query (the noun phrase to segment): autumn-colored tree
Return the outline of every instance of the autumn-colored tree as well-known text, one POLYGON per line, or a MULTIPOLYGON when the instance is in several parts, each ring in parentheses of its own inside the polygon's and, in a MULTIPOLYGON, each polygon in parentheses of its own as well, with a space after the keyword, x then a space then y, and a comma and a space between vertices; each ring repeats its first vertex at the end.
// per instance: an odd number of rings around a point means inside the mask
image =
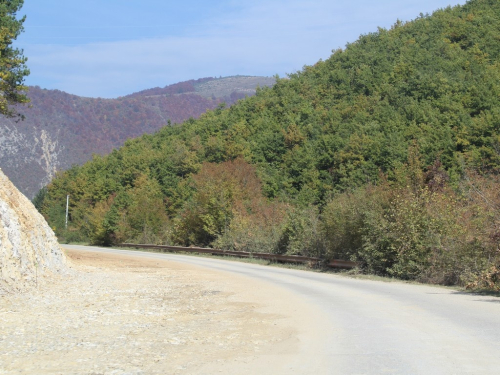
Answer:
POLYGON ((192 178, 195 191, 193 198, 186 203, 176 227, 176 234, 178 241, 188 244, 199 244, 208 245, 220 235, 227 231, 233 217, 236 212, 250 214, 256 207, 257 203, 262 197, 261 184, 256 174, 255 168, 240 158, 233 161, 229 161, 218 164, 204 162, 199 173, 195 174, 192 178))

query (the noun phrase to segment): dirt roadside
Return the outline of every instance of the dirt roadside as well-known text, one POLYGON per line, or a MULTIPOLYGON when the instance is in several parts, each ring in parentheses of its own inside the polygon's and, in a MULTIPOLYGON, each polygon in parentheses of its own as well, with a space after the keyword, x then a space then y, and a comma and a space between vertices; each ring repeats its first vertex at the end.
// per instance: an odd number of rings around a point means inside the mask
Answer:
POLYGON ((0 296, 0 374, 211 374, 215 373, 242 374, 318 373, 318 369, 308 367, 305 373, 300 355, 317 352, 321 333, 319 313, 288 291, 253 279, 167 261, 142 259, 138 257, 77 251, 67 249, 67 253, 72 265, 72 274, 56 279, 29 293, 0 296))

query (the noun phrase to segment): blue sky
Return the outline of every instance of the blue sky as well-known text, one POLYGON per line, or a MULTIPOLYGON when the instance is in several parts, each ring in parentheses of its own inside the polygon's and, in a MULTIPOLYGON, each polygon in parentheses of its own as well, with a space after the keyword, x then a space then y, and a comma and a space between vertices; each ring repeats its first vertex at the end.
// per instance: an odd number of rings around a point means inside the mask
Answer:
POLYGON ((439 8, 466 3, 458 0, 353 0, 349 1, 329 0, 255 0, 251 1, 221 0, 204 1, 196 0, 171 1, 165 0, 26 0, 19 15, 26 15, 25 31, 14 44, 24 50, 32 74, 25 80, 27 84, 56 89, 83 96, 108 98, 126 95, 143 89, 170 84, 190 79, 235 75, 244 75, 283 76, 330 56, 331 51, 356 40, 359 36, 376 30, 378 26, 388 28, 398 19, 406 21, 439 8))

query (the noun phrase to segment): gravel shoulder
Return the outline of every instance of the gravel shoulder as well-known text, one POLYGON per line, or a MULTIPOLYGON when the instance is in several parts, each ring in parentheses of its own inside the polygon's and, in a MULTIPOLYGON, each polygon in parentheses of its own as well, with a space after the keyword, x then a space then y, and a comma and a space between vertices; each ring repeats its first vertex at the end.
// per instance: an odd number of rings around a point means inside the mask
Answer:
POLYGON ((225 373, 230 374, 323 373, 325 369, 321 362, 314 360, 314 353, 321 357, 321 343, 322 327, 316 323, 322 320, 321 312, 312 308, 285 289, 252 279, 165 260, 147 259, 126 255, 108 254, 66 249, 71 266, 70 274, 46 280, 38 288, 25 293, 0 296, 0 374, 202 374, 225 373))
POLYGON ((73 245, 66 250, 73 267, 68 275, 46 280, 31 292, 0 295, 0 374, 329 374, 497 374, 500 367, 500 298, 472 294, 431 286, 353 279, 339 276, 198 257, 96 248, 73 245))

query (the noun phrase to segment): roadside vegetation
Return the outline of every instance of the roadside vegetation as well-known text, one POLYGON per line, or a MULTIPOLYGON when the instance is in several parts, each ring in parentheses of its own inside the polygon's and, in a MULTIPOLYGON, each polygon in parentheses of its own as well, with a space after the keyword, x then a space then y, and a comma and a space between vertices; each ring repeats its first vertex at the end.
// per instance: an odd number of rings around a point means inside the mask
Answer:
POLYGON ((500 2, 492 0, 473 0, 463 5, 421 16, 409 23, 397 22, 390 30, 382 29, 363 36, 328 58, 276 82, 275 87, 259 89, 256 95, 227 108, 222 107, 193 119, 126 142, 120 149, 59 174, 36 199, 39 208, 61 239, 107 245, 126 242, 211 246, 224 249, 308 255, 327 259, 338 258, 359 261, 363 272, 425 282, 500 290, 500 2), (66 194, 71 196, 69 228, 64 227, 66 194))

